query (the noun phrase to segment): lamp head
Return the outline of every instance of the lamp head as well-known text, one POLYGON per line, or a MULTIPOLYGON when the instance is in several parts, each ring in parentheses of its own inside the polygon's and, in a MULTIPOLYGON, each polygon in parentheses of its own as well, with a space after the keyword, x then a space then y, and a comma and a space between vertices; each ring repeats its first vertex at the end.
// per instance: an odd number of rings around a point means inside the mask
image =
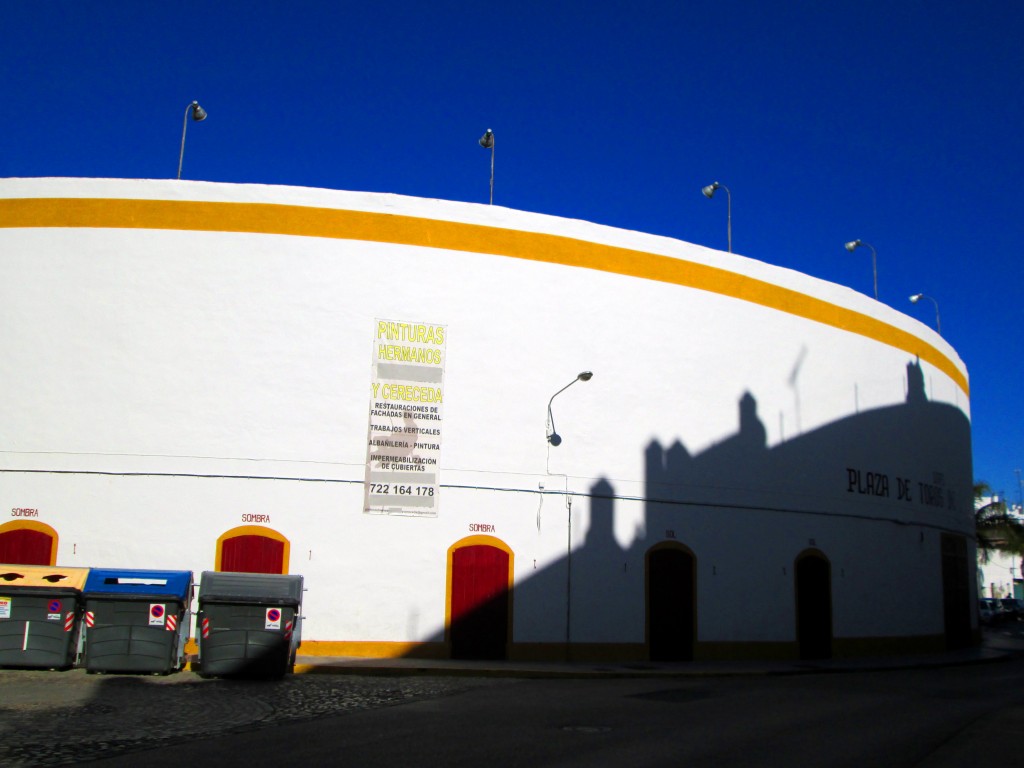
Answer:
POLYGON ((916 304, 922 297, 923 299, 923 294, 918 293, 909 297, 910 302, 916 304))
POLYGON ((479 145, 484 148, 487 149, 493 148, 494 144, 494 134, 491 129, 487 129, 485 133, 478 141, 479 145))
POLYGON ((578 374, 577 379, 585 382, 590 380, 594 374, 590 371, 585 371, 578 374))
POLYGON ((853 252, 856 248, 862 244, 860 239, 855 240, 845 243, 845 247, 849 252, 853 252))
POLYGON ((715 191, 720 187, 720 183, 716 181, 711 184, 706 186, 702 188, 702 193, 710 200, 713 196, 715 191))
POLYGON ((551 445, 556 447, 560 445, 563 439, 558 434, 553 432, 547 437, 548 441, 551 445))
POLYGON ((193 101, 191 105, 191 113, 194 121, 204 121, 207 117, 207 112, 199 105, 197 101, 193 101))

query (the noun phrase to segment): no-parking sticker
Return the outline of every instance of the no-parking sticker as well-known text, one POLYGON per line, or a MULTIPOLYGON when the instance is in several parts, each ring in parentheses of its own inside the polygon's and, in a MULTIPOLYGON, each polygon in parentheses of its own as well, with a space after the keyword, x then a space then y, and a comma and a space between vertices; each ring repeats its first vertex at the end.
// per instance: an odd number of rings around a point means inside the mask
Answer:
POLYGON ((12 602, 12 598, 8 597, 0 597, 0 619, 11 619, 12 602))
POLYGON ((149 610, 149 626, 164 626, 166 617, 165 606, 164 604, 151 604, 149 610))
POLYGON ((266 616, 265 629, 281 629, 282 610, 278 608, 268 608, 266 611, 266 616))

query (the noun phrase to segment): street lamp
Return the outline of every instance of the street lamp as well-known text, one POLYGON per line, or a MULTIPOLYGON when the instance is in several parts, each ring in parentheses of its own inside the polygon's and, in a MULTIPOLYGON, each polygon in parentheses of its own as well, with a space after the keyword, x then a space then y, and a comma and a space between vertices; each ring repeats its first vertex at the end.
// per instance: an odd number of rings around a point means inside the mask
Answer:
POLYGON ((177 179, 181 178, 186 131, 190 114, 193 120, 197 122, 204 121, 207 117, 207 112, 199 105, 197 101, 192 101, 186 108, 184 119, 178 170, 177 179))
POLYGON ((561 445, 562 439, 555 430, 552 410, 551 406, 553 401, 559 394, 567 389, 578 381, 589 381, 593 375, 591 371, 585 371, 578 374, 576 378, 564 387, 556 392, 549 401, 547 412, 548 416, 548 420, 547 441, 553 446, 561 445))
POLYGON ((478 141, 479 145, 484 148, 491 150, 490 188, 490 199, 489 204, 493 205, 494 170, 495 137, 492 130, 488 128, 485 133, 478 141))
POLYGON ((716 181, 711 184, 703 187, 702 192, 707 199, 712 199, 716 190, 720 188, 725 190, 727 195, 727 230, 728 252, 732 253, 731 215, 731 192, 728 187, 716 181))
POLYGON ((922 298, 930 300, 935 306, 936 325, 937 331, 941 336, 941 327, 938 303, 934 298, 921 293, 919 293, 909 297, 910 302, 915 304, 919 302, 922 298))
POLYGON ((858 239, 856 240, 845 243, 845 249, 852 253, 858 246, 865 246, 871 249, 872 255, 872 259, 874 282, 874 295, 876 300, 878 300, 877 267, 877 255, 874 247, 870 244, 858 239))

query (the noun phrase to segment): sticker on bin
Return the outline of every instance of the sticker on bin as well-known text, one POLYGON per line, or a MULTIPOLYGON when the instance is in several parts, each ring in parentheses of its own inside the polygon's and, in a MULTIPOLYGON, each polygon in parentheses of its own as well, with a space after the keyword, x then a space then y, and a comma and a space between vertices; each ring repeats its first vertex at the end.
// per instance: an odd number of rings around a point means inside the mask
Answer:
POLYGON ((151 604, 149 610, 149 626, 165 626, 165 604, 151 604))
POLYGON ((177 628, 177 617, 173 614, 168 614, 166 618, 166 629, 169 631, 175 631, 177 628))
POLYGON ((11 619, 12 602, 12 598, 8 597, 0 597, 0 619, 11 619))
POLYGON ((48 607, 48 612, 53 613, 60 614, 62 610, 62 603, 59 599, 54 599, 49 602, 48 607))
POLYGON ((266 611, 266 616, 265 629, 281 629, 282 610, 278 608, 268 608, 266 611))

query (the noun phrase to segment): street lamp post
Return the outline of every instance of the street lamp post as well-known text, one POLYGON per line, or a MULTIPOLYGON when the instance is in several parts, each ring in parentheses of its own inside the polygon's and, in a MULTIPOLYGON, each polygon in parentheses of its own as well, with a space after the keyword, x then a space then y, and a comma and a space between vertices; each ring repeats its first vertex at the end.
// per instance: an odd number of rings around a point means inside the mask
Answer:
POLYGON ((877 256, 875 248, 869 244, 859 239, 845 243, 846 250, 852 253, 858 246, 866 246, 872 251, 872 259, 874 286, 874 296, 877 301, 878 299, 877 262, 877 256))
POLYGON ((485 133, 478 141, 480 146, 491 151, 490 182, 490 195, 489 204, 493 205, 494 172, 495 137, 492 130, 488 128, 485 133))
POLYGON ((921 293, 919 293, 909 297, 910 302, 915 304, 919 302, 922 298, 927 299, 933 303, 935 307, 936 328, 938 333, 941 335, 941 324, 938 303, 934 298, 921 293))
POLYGON ((716 181, 702 188, 702 192, 708 199, 712 199, 716 190, 720 188, 725 190, 727 197, 727 232, 728 252, 732 253, 731 213, 731 192, 728 187, 716 181))
POLYGON ((186 133, 190 114, 192 119, 197 122, 207 119, 207 112, 199 105, 197 101, 192 101, 186 108, 184 119, 178 170, 177 179, 181 178, 186 133))
POLYGON ((560 394, 578 381, 589 381, 593 375, 591 371, 585 371, 578 374, 576 378, 564 387, 556 392, 549 401, 547 412, 548 420, 547 441, 553 446, 561 445, 562 439, 556 432, 551 407, 554 399, 560 394))
MULTIPOLYGON (((572 509, 571 496, 567 496, 567 555, 566 562, 567 566, 566 583, 566 622, 565 649, 566 661, 570 661, 571 629, 572 549, 572 509)), ((562 439, 555 430, 552 408, 553 399, 578 381, 589 381, 594 374, 590 371, 582 371, 575 379, 552 395, 549 401, 547 412, 548 421, 547 428, 547 440, 549 444, 556 447, 561 444, 562 439)))

